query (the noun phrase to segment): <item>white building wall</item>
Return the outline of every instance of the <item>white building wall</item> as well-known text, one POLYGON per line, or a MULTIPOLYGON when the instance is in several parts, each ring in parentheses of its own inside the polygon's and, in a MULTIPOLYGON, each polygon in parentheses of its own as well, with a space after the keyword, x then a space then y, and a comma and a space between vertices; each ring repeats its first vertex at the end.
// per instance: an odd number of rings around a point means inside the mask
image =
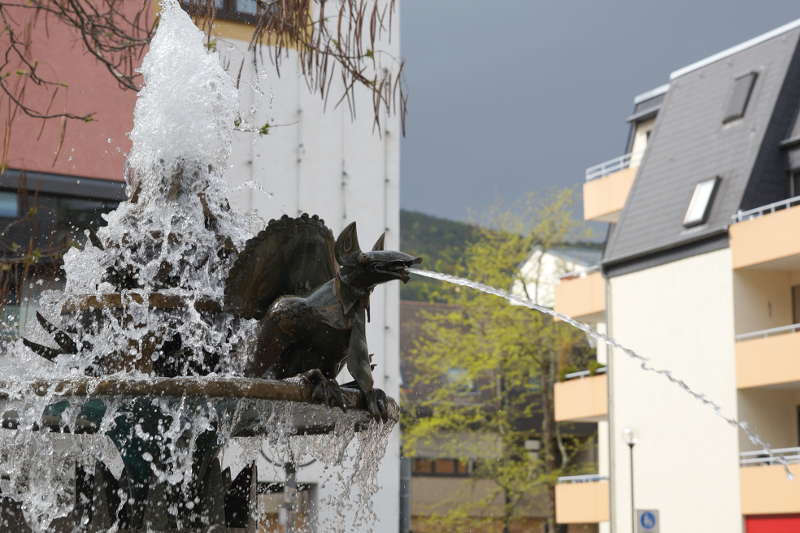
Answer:
MULTIPOLYGON (((660 510, 661 532, 741 531, 737 431, 664 377, 643 371, 638 363, 618 351, 612 351, 610 371, 610 417, 612 505, 612 529, 617 533, 629 533, 631 529, 630 479, 628 447, 623 438, 623 428, 632 428, 637 440, 634 453, 635 508, 660 510)), ((724 413, 732 417, 737 414, 734 351, 733 284, 730 251, 725 249, 677 261, 645 270, 611 278, 609 304, 610 333, 622 344, 650 358, 652 366, 669 369, 696 389, 721 404, 724 413)))
POLYGON ((512 287, 512 294, 523 298, 527 297, 538 304, 551 307, 555 306, 555 288, 563 275, 570 273, 582 273, 587 271, 588 266, 570 260, 554 252, 535 249, 528 259, 520 268, 520 280, 516 280, 512 287))
MULTIPOLYGON (((326 109, 318 94, 311 93, 299 71, 293 51, 281 64, 281 76, 277 77, 269 59, 256 70, 245 41, 218 38, 217 48, 230 65, 231 71, 237 71, 243 57, 245 61, 240 84, 241 118, 258 128, 265 123, 272 125, 267 136, 244 132, 236 134, 231 165, 225 177, 233 190, 230 196, 232 207, 244 215, 253 212, 266 219, 297 215, 304 212, 321 216, 336 235, 351 221, 356 221, 361 247, 369 250, 381 233, 386 231, 386 249, 399 249, 399 151, 400 125, 398 116, 383 116, 381 130, 373 129, 372 97, 363 89, 357 95, 357 120, 353 121, 346 103, 334 108, 338 95, 332 94, 326 109)), ((394 398, 398 398, 400 382, 399 361, 399 284, 394 282, 377 287, 371 299, 371 321, 366 328, 369 351, 375 354, 374 384, 394 398)), ((400 434, 397 426, 391 436, 378 478, 380 489, 373 503, 378 518, 374 531, 397 531, 399 520, 399 472, 400 434)), ((399 12, 393 16, 392 40, 382 42, 376 49, 388 51, 391 57, 399 57, 399 12)), ((314 482, 319 477, 313 468, 298 473, 298 481, 314 482)), ((329 488, 321 487, 318 494, 320 501, 325 499, 329 488)), ((265 465, 259 465, 260 474, 271 470, 265 465)), ((350 381, 345 371, 338 381, 350 381)), ((386 61, 386 68, 396 68, 395 63, 386 61)), ((387 56, 376 53, 378 60, 387 56)))

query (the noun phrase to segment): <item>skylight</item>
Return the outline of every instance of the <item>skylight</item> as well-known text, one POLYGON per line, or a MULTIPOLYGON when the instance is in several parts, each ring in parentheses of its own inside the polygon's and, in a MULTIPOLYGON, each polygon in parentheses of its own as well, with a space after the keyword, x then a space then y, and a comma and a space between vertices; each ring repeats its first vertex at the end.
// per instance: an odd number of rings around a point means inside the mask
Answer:
POLYGON ((723 124, 742 118, 745 114, 746 110, 757 75, 755 72, 751 72, 735 79, 733 90, 728 101, 723 120, 723 124))
POLYGON ((696 184, 694 191, 684 218, 683 225, 689 227, 701 224, 706 221, 710 208, 711 203, 719 178, 715 177, 696 184))

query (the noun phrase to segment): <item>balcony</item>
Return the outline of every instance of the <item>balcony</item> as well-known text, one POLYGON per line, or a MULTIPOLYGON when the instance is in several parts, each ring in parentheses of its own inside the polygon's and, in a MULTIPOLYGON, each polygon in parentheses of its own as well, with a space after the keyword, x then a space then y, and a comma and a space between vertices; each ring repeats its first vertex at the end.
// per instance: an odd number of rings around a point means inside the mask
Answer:
POLYGON ((740 453, 740 486, 742 514, 749 515, 792 514, 800 512, 800 463, 800 447, 771 450, 772 458, 763 450, 740 453), (795 477, 792 481, 787 477, 784 467, 776 461, 775 456, 780 456, 790 465, 789 468, 795 477))
POLYGON ((609 482, 607 476, 593 475, 583 475, 581 476, 572 476, 560 477, 555 487, 556 522, 560 524, 579 523, 583 524, 604 522, 609 520, 609 482))
POLYGON ((743 334, 736 337, 736 372, 737 388, 742 389, 760 387, 796 384, 800 389, 800 323, 786 326, 743 334))
MULTIPOLYGON (((604 368, 597 370, 604 373, 591 376, 586 372, 575 373, 580 375, 555 384, 554 389, 554 402, 555 420, 559 422, 598 422, 606 419, 608 414, 608 383, 604 368)), ((576 374, 567 375, 567 378, 576 374)))
POLYGON ((606 305, 605 281, 601 272, 597 270, 573 275, 564 276, 556 286, 555 293, 555 310, 568 316, 585 321, 598 321, 604 317, 606 305))
POLYGON ((800 270, 800 239, 796 238, 796 228, 800 227, 800 196, 791 198, 746 211, 740 211, 734 217, 734 223, 730 227, 730 246, 732 253, 733 269, 800 270))
POLYGON ((633 164, 631 153, 619 157, 591 167, 586 170, 586 181, 583 187, 584 219, 602 222, 616 222, 624 206, 635 178, 637 164, 633 164))

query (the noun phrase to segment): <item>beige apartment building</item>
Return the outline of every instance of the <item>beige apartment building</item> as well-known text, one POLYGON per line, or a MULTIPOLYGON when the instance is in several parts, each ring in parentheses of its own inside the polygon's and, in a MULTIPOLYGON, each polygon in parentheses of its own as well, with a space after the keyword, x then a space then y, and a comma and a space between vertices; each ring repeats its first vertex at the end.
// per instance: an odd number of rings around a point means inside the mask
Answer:
POLYGON ((600 453, 596 475, 562 478, 557 487, 557 520, 563 524, 597 524, 599 531, 723 532, 768 533, 800 531, 800 101, 800 19, 671 73, 668 83, 635 98, 624 155, 587 169, 583 190, 585 219, 610 224, 602 260, 596 270, 563 278, 556 288, 556 310, 587 322, 648 359, 644 364, 619 350, 598 346, 598 361, 607 364, 607 372, 577 373, 555 386, 556 418, 564 422, 597 422, 600 453), (771 453, 722 417, 743 420, 772 449, 771 453), (643 366, 668 370, 703 397, 696 398, 663 375, 646 371, 643 366), (790 479, 781 460, 796 477, 790 479))

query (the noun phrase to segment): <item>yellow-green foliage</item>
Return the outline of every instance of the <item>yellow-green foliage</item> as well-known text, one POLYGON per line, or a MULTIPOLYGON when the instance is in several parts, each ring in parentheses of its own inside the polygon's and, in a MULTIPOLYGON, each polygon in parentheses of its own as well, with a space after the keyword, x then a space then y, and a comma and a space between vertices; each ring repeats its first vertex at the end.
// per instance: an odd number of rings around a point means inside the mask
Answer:
MULTIPOLYGON (((547 496, 557 477, 574 468, 574 454, 586 443, 560 434, 553 420, 552 387, 561 366, 568 364, 575 354, 586 356, 587 347, 583 336, 567 326, 528 309, 511 305, 499 298, 458 287, 441 287, 437 296, 450 306, 428 313, 412 355, 415 378, 412 389, 425 392, 411 397, 404 423, 404 449, 407 456, 420 456, 421 450, 434 450, 438 457, 456 458, 476 464, 474 480, 492 480, 466 498, 452 495, 446 512, 431 511, 431 519, 453 531, 469 526, 464 517, 492 516, 513 522, 514 517, 530 516, 533 508, 551 507, 547 496), (537 455, 525 449, 525 441, 535 439, 542 443, 537 455)), ((536 248, 545 250, 574 238, 578 224, 572 219, 572 196, 568 190, 545 198, 530 197, 522 210, 492 212, 490 230, 482 231, 480 238, 467 248, 462 265, 453 273, 506 290, 521 280, 519 268, 536 248)))

